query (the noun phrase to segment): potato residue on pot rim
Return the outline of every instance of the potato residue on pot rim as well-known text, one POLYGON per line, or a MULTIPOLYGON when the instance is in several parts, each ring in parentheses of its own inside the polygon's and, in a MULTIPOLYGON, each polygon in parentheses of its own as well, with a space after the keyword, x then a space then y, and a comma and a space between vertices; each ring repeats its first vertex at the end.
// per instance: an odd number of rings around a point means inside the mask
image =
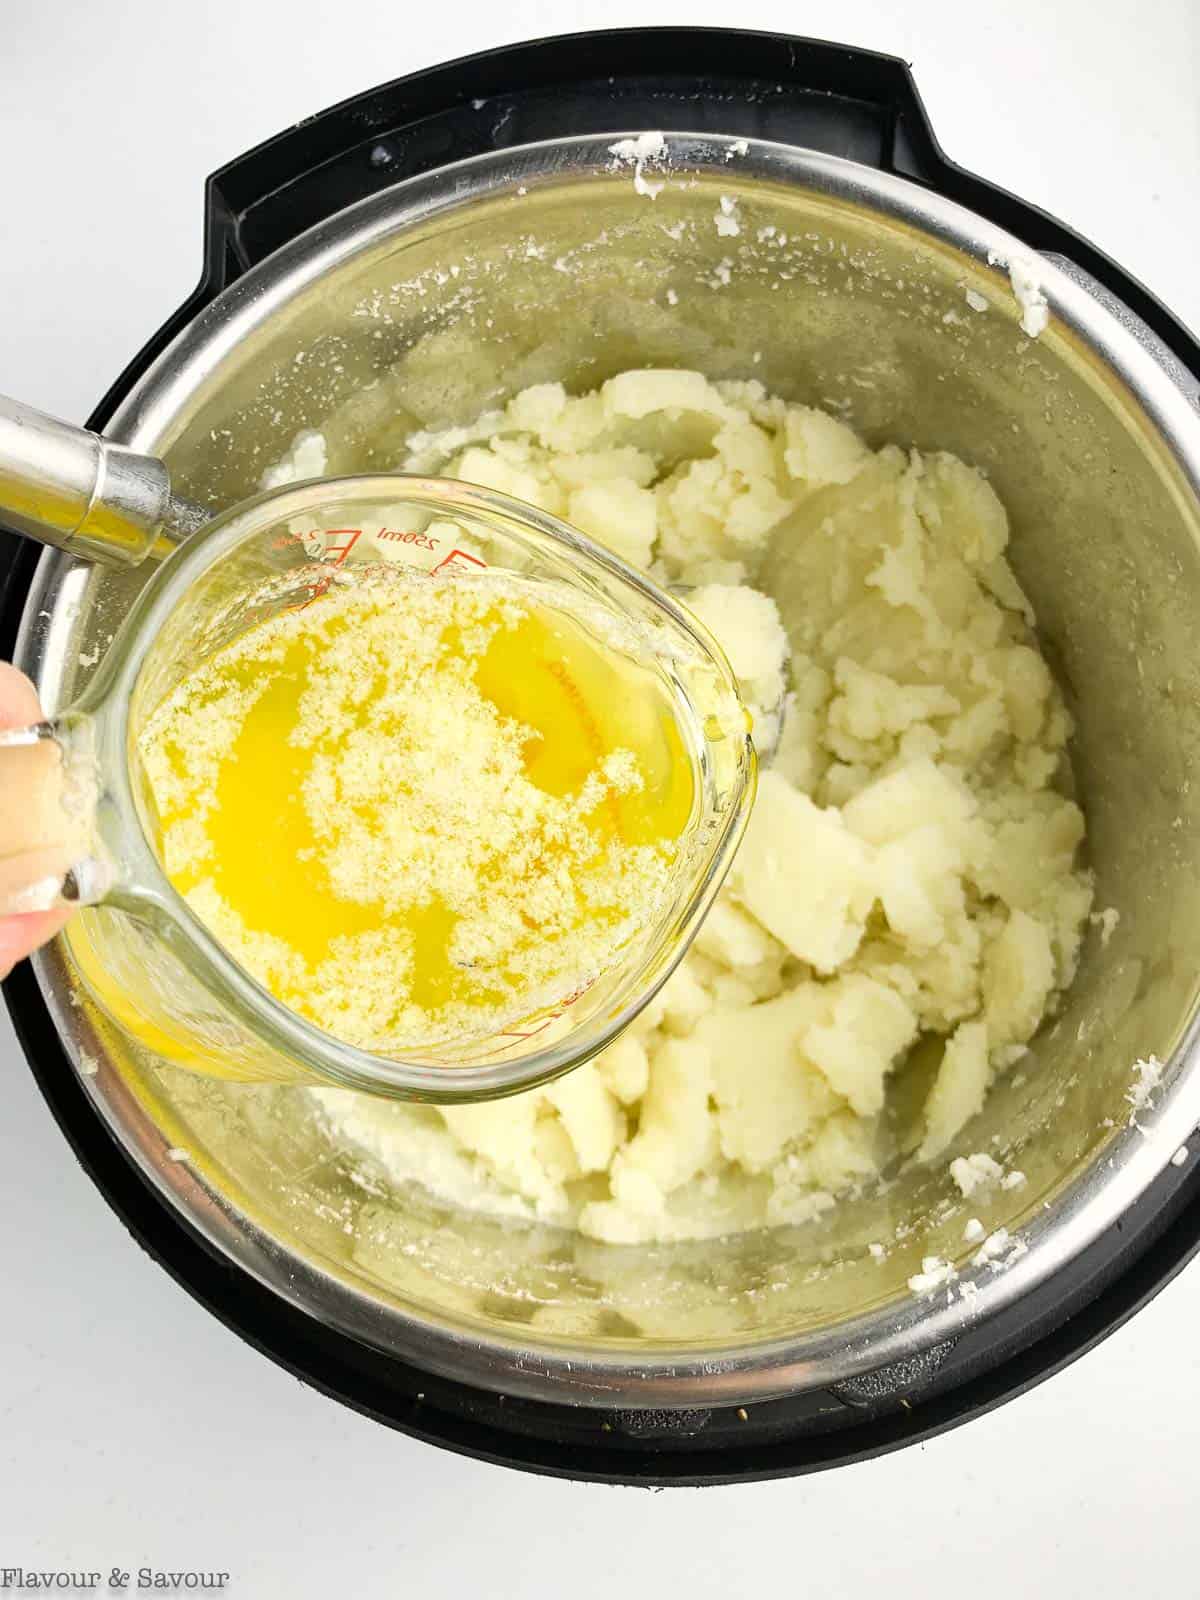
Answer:
MULTIPOLYGON (((410 438, 407 470, 446 473, 501 490, 558 514, 663 580, 696 586, 688 601, 724 646, 759 724, 787 678, 783 732, 730 878, 683 965, 632 1028, 598 1058, 546 1088, 478 1107, 414 1108, 337 1090, 311 1090, 331 1133, 394 1181, 413 1180, 465 1207, 562 1223, 600 1240, 632 1243, 708 1236, 816 1216, 903 1154, 939 1158, 1016 1060, 1074 975, 1093 888, 1076 859, 1085 832, 1066 757, 1070 720, 1033 636, 1033 612, 1006 560, 1007 514, 984 477, 952 456, 870 448, 833 416, 774 398, 755 382, 709 382, 697 372, 622 372, 593 393, 569 398, 559 384, 539 384, 468 427, 410 438)), ((306 434, 273 481, 323 467, 321 436, 306 434)))

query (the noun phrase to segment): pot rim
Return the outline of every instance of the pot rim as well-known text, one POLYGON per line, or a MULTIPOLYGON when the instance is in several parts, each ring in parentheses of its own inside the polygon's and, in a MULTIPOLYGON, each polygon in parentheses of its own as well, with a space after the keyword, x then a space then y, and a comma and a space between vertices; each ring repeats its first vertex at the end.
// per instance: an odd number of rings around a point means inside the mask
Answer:
MULTIPOLYGON (((831 1385, 893 1363, 936 1359, 936 1351, 1036 1289, 1090 1246, 1133 1205, 1200 1123, 1200 1074, 1192 1070, 1200 1044, 1200 1017, 1194 1009, 1162 1072, 1155 1099, 1117 1128, 1087 1166, 1018 1231, 1026 1251, 1000 1271, 983 1266, 962 1272, 954 1289, 923 1298, 901 1294, 881 1307, 820 1330, 741 1341, 730 1349, 597 1347, 543 1334, 535 1339, 502 1338, 446 1313, 419 1315, 373 1297, 283 1246, 186 1165, 167 1159, 168 1142, 114 1069, 85 1079, 86 1092, 111 1135, 164 1201, 223 1256, 301 1311, 357 1340, 439 1374, 489 1390, 599 1407, 737 1405, 831 1385)), ((163 352, 120 404, 106 433, 135 449, 169 450, 172 422, 209 382, 235 346, 323 275, 397 234, 534 182, 548 186, 614 175, 613 143, 644 131, 617 128, 606 134, 547 140, 448 164, 356 203, 284 245, 214 300, 163 352)), ((666 133, 671 173, 718 175, 728 189, 744 178, 780 182, 845 201, 950 246, 985 268, 1032 256, 1051 313, 1122 381, 1170 451, 1193 497, 1200 501, 1200 417, 1155 335, 1125 309, 1102 303, 1072 272, 966 208, 903 178, 804 148, 721 135, 666 133)), ((68 574, 82 570, 58 552, 45 553, 26 604, 15 659, 37 681, 56 678, 45 632, 33 624, 40 610, 52 611, 68 574)), ((88 1046, 80 1013, 67 1003, 68 970, 56 944, 34 958, 35 974, 60 1036, 76 1063, 88 1046)))

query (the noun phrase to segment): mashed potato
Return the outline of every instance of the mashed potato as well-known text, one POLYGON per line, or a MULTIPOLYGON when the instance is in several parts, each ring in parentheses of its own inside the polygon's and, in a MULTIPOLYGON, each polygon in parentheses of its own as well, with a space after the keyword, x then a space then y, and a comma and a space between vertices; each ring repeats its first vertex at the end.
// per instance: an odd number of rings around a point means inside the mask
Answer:
POLYGON ((699 1237, 813 1217, 903 1153, 928 1162, 943 1155, 1071 983, 1093 890, 1077 859, 1085 819, 1069 795, 1068 716, 1032 633, 1033 613, 1006 560, 1007 514, 984 477, 952 456, 871 450, 835 417, 771 397, 756 383, 715 383, 688 371, 627 371, 580 398, 551 383, 528 389, 469 428, 411 438, 407 470, 442 472, 509 493, 563 517, 662 581, 692 586, 686 599, 724 645, 771 756, 745 841, 721 896, 681 967, 632 1027, 608 1051, 551 1086, 496 1103, 442 1109, 410 1107, 336 1090, 312 1091, 334 1136, 371 1156, 393 1180, 412 1179, 463 1205, 562 1223, 603 1241, 640 1242, 699 1237), (891 1092, 905 1079, 924 1085, 915 1116, 897 1110, 913 1098, 891 1092))

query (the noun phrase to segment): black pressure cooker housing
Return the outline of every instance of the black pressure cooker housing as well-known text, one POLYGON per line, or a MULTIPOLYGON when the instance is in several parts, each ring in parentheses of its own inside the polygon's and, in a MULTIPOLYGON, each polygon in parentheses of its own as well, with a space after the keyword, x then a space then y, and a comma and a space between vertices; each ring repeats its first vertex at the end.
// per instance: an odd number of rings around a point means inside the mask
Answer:
MULTIPOLYGON (((499 1395, 437 1377, 333 1331, 283 1301, 216 1253, 154 1192, 108 1135, 82 1092, 27 962, 4 983, 5 996, 37 1083, 81 1163, 138 1242, 214 1315, 282 1367, 337 1400, 416 1437, 486 1460, 565 1477, 655 1485, 721 1483, 791 1475, 882 1454, 950 1428, 1028 1389, 1084 1353, 1144 1305, 1200 1249, 1200 1162, 1169 1167, 1115 1227, 1039 1290, 941 1350, 831 1387, 742 1408, 602 1411, 499 1395)), ((335 212, 401 180, 467 157, 548 138, 640 127, 731 134, 805 147, 903 176, 983 215, 1038 251, 1065 254, 1133 311, 1200 382, 1200 345, 1157 299, 1094 246, 1045 213, 951 163, 938 145, 906 64, 893 57, 787 36, 722 29, 645 29, 579 34, 508 47, 395 80, 307 120, 217 171, 205 186, 205 268, 199 285, 121 374, 88 420, 98 430, 151 363, 211 300, 264 257, 335 212)), ((0 530, 0 657, 10 656, 39 551, 0 530)))

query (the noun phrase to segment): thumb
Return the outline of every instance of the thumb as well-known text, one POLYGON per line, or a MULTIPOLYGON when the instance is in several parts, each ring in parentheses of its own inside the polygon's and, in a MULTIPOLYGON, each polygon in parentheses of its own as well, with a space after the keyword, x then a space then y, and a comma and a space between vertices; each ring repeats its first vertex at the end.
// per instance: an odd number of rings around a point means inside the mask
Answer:
MULTIPOLYGON (((50 911, 28 913, 0 918, 0 979, 7 977, 17 962, 57 934, 71 913, 69 909, 60 908, 50 911)), ((0 729, 25 726, 40 721, 43 713, 35 687, 25 674, 9 663, 0 662, 0 729)))

